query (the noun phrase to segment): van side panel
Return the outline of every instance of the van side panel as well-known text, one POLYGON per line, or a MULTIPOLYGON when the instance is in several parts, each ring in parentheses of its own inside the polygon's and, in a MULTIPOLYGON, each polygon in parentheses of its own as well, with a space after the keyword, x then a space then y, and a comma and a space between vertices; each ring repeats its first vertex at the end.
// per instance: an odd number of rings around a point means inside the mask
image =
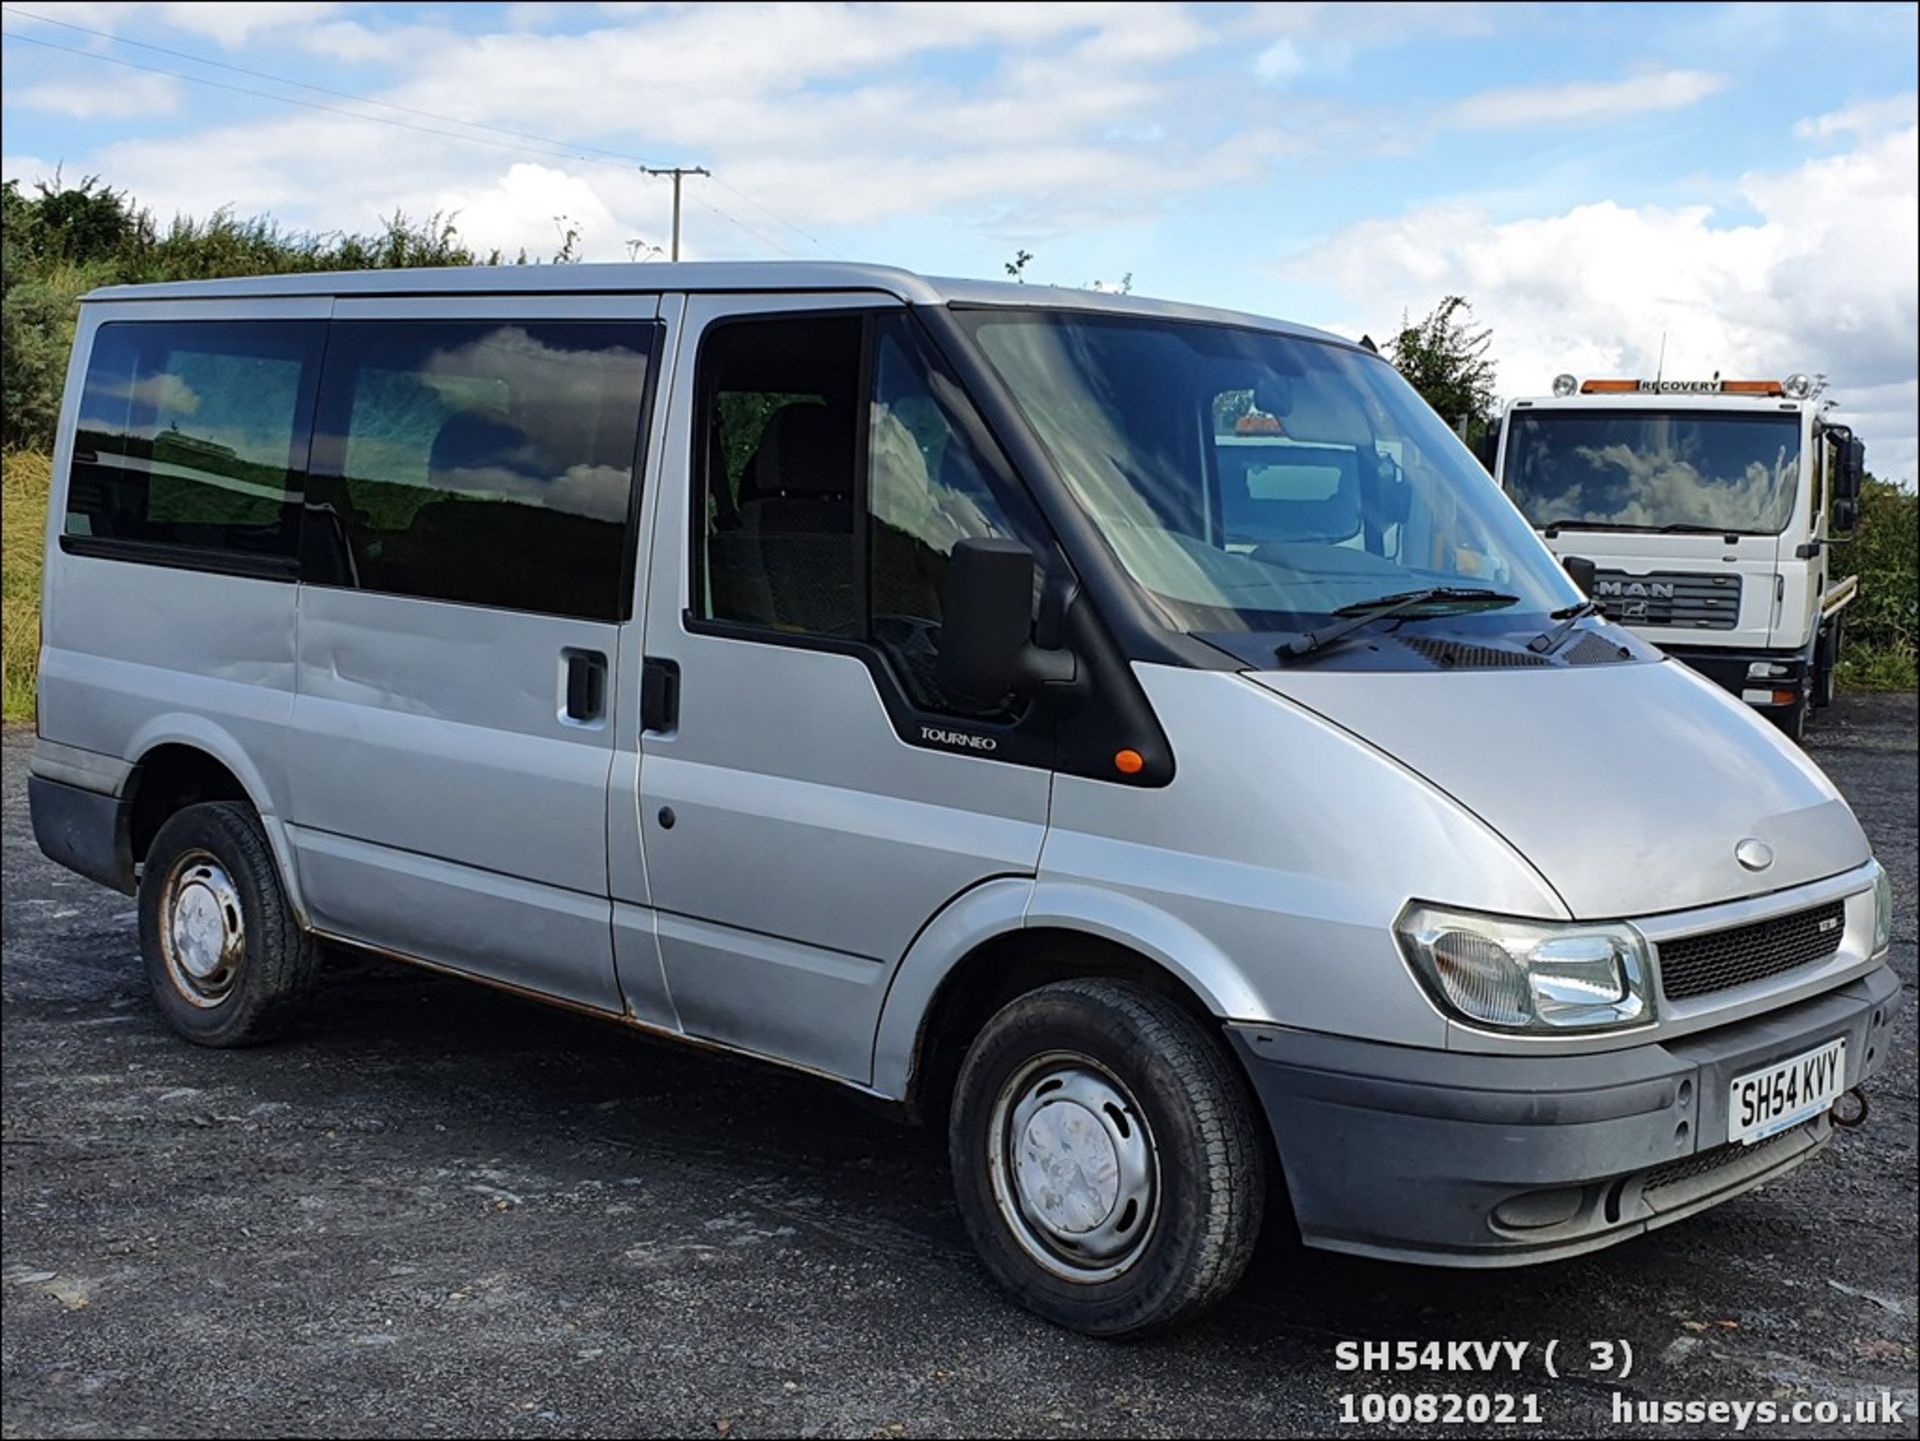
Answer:
POLYGON ((605 722, 582 727, 563 722, 564 651, 613 652, 618 628, 601 623, 309 586, 302 597, 298 716, 301 752, 295 767, 293 815, 303 828, 377 840, 380 844, 574 891, 603 894, 606 886, 603 808, 609 757, 605 722), (538 664, 504 665, 505 658, 532 659, 538 664))

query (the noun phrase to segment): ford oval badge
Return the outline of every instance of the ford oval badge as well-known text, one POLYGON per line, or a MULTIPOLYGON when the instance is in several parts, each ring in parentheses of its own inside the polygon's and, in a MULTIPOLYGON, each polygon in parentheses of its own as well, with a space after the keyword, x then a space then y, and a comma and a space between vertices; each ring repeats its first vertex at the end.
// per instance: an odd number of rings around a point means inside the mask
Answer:
POLYGON ((1735 856, 1740 865, 1749 871, 1758 872, 1765 870, 1773 863, 1774 853, 1771 847, 1757 838, 1747 838, 1740 841, 1735 848, 1735 856))

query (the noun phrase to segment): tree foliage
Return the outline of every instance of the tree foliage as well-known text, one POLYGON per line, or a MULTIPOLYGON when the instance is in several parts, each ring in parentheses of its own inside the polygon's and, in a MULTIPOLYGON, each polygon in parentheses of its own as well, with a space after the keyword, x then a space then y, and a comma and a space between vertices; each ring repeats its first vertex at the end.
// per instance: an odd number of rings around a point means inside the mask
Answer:
POLYGON ((1847 611, 1842 679, 1852 685, 1912 690, 1920 660, 1920 587, 1916 573, 1920 558, 1920 498, 1896 484, 1869 476, 1862 487, 1859 522, 1851 540, 1837 546, 1832 560, 1836 574, 1856 573, 1861 581, 1859 594, 1847 611))
POLYGON ((1385 347, 1384 354, 1449 426, 1456 426, 1465 417, 1469 442, 1498 422, 1495 391, 1496 368, 1489 356, 1491 329, 1473 324, 1472 305, 1463 296, 1448 295, 1424 318, 1416 323, 1404 315, 1401 326, 1385 347))

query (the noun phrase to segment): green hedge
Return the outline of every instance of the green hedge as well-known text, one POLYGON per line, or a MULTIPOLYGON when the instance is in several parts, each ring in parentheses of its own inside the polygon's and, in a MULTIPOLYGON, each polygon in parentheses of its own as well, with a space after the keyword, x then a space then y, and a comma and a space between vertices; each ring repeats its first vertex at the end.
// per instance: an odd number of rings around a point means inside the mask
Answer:
POLYGON ((1920 644, 1920 597, 1915 580, 1920 537, 1915 524, 1920 505, 1914 493, 1870 476, 1863 487, 1860 523, 1852 539, 1835 545, 1832 562, 1836 575, 1858 574, 1861 592, 1847 612, 1846 641, 1840 672, 1841 683, 1852 688, 1884 690, 1915 690, 1920 644))

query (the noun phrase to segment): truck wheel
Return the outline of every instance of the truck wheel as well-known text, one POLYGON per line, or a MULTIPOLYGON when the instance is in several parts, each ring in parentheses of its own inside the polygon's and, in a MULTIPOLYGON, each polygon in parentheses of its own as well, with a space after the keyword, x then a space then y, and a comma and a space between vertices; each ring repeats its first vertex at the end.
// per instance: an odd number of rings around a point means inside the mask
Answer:
POLYGON ((145 859, 138 896, 139 929, 148 979, 163 1016, 177 1033, 198 1044, 223 1048, 259 1043, 280 1034, 297 1015, 320 970, 320 944, 300 928, 286 900, 270 848, 253 812, 245 804, 225 801, 186 806, 161 825, 145 859))
POLYGON ((1812 701, 1808 695, 1803 693, 1792 706, 1774 713, 1775 724, 1789 737, 1797 743, 1803 741, 1812 701))
POLYGON ((1845 613, 1837 617, 1826 627, 1816 654, 1813 705, 1818 708, 1829 708, 1835 700, 1837 686, 1837 668, 1844 640, 1845 613))
POLYGON ((1225 1296, 1243 1273, 1258 1236, 1265 1193, 1264 1154, 1248 1094, 1230 1056, 1199 1022, 1171 1001, 1130 983, 1079 978, 1046 986, 1016 998, 992 1018, 972 1045, 959 1076, 950 1125, 950 1154, 961 1215, 988 1269, 1021 1303, 1049 1321, 1092 1336, 1137 1337, 1190 1319, 1225 1296))

